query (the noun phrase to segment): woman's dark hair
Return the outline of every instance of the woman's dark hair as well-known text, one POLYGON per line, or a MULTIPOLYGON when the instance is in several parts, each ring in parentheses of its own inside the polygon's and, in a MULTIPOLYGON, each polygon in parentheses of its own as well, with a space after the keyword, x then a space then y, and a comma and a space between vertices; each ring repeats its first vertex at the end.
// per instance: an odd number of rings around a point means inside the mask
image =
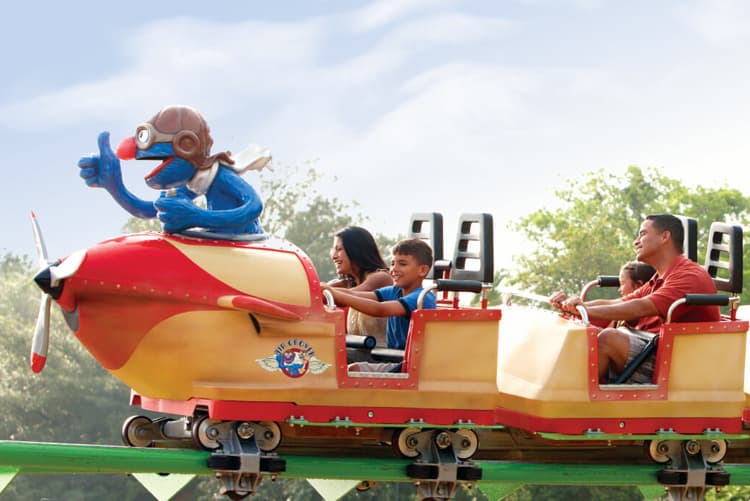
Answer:
POLYGON ((656 271, 653 267, 645 263, 637 261, 630 261, 622 266, 622 270, 626 272, 631 280, 635 283, 643 284, 647 282, 652 278, 656 271))
POLYGON ((384 261, 373 237, 366 229, 355 226, 349 226, 340 231, 335 234, 341 241, 354 271, 356 265, 359 276, 355 277, 358 283, 361 283, 367 273, 378 270, 387 270, 387 266, 384 261))

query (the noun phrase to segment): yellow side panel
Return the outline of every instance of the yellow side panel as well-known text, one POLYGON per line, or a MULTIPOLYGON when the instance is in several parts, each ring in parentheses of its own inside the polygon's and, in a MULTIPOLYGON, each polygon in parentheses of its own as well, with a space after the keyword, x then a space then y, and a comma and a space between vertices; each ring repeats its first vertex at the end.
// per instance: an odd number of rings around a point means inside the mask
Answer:
POLYGON ((724 402, 728 399, 737 399, 739 393, 743 393, 744 389, 743 365, 745 358, 745 333, 708 333, 704 334, 681 335, 677 334, 674 339, 674 344, 669 384, 669 400, 692 399, 696 400, 724 402))
POLYGON ((270 300, 298 306, 310 306, 310 285, 301 261, 294 253, 259 249, 236 247, 217 247, 202 245, 187 245, 171 239, 165 239, 203 269, 221 281, 247 294, 270 300))
POLYGON ((549 312, 527 308, 513 307, 504 309, 500 327, 500 336, 498 350, 497 388, 504 393, 535 400, 543 400, 588 401, 586 329, 581 325, 577 325, 549 312))
POLYGON ((498 337, 498 320, 477 320, 475 321, 428 321, 425 325, 424 343, 421 348, 421 363, 419 369, 419 389, 423 392, 452 392, 456 395, 461 394, 464 398, 463 406, 492 408, 496 398, 495 378, 498 337), (466 403, 466 399, 471 399, 471 405, 466 403))
POLYGON ((149 397, 179 400, 190 398, 238 399, 257 400, 258 391, 273 390, 276 399, 290 398, 286 391, 310 388, 336 388, 334 361, 334 324, 317 322, 265 322, 263 317, 258 316, 261 326, 261 335, 256 332, 246 313, 233 311, 195 311, 174 316, 160 323, 147 334, 127 363, 113 374, 138 392, 149 397), (272 357, 278 346, 290 340, 301 340, 312 348, 316 359, 331 366, 319 374, 309 372, 298 378, 288 377, 279 370, 269 371, 257 360, 272 357))

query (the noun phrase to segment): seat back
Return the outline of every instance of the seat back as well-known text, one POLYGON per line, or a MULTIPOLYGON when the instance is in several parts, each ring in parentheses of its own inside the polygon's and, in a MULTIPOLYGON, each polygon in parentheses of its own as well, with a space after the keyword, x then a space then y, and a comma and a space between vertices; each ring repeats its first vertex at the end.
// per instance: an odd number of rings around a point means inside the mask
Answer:
POLYGON ((698 263, 697 241, 698 239, 698 226, 697 219, 685 216, 677 215, 676 217, 681 221, 684 229, 683 250, 683 254, 691 260, 698 263))
POLYGON ((743 252, 742 245, 743 231, 741 226, 722 222, 713 222, 710 227, 704 267, 713 279, 718 290, 735 294, 741 294, 743 286, 743 252))
POLYGON ((436 274, 436 264, 443 262, 443 218, 441 213, 431 212, 433 213, 416 213, 411 216, 409 227, 409 237, 424 240, 432 248, 434 264, 425 278, 429 279, 442 278, 443 274, 442 268, 436 274))
POLYGON ((494 278, 493 218, 491 214, 485 213, 478 213, 474 214, 462 214, 459 218, 451 278, 458 280, 477 280, 484 283, 492 283, 494 278))

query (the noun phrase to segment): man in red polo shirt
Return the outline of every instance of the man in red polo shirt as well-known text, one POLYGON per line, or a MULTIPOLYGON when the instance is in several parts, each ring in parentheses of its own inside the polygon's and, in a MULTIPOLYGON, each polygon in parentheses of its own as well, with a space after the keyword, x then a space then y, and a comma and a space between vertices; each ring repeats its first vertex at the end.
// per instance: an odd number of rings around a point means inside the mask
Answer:
MULTIPOLYGON (((599 381, 604 384, 623 371, 624 367, 638 354, 666 319, 668 309, 673 302, 688 293, 715 294, 717 290, 711 277, 703 267, 685 257, 682 248, 684 229, 680 220, 673 215, 661 214, 647 216, 634 243, 638 260, 651 265, 656 269, 656 274, 643 286, 622 298, 607 300, 595 300, 583 302, 576 296, 568 298, 562 293, 556 293, 550 299, 550 304, 561 311, 577 314, 576 306, 583 305, 590 319, 623 320, 635 325, 635 330, 628 329, 608 328, 601 330, 598 336, 599 381)), ((682 305, 673 312, 672 322, 696 322, 717 321, 721 318, 718 306, 688 306, 682 305)), ((651 383, 653 375, 653 354, 628 381, 632 383, 651 383)))

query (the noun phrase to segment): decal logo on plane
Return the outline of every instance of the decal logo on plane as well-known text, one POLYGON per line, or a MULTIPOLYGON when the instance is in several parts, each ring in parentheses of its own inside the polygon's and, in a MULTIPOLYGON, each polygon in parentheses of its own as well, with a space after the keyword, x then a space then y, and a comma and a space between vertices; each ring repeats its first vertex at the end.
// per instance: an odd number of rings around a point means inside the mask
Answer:
POLYGON ((279 370, 285 375, 292 378, 299 378, 309 372, 316 375, 322 373, 332 365, 315 358, 315 353, 311 346, 302 340, 296 339, 291 339, 278 345, 272 356, 255 360, 259 365, 266 370, 273 372, 279 370))

